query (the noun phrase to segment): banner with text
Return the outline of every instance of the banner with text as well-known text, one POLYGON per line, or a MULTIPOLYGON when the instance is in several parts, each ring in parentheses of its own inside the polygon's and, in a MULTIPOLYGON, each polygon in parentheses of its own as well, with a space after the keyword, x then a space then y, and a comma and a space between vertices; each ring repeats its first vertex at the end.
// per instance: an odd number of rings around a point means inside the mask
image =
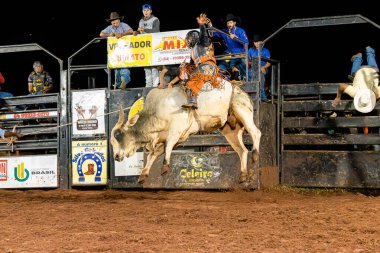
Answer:
POLYGON ((191 30, 180 30, 176 31, 164 32, 148 34, 143 34, 136 36, 125 36, 119 39, 110 36, 107 41, 108 63, 109 68, 137 67, 150 66, 165 65, 180 64, 185 61, 190 62, 190 50, 185 43, 185 35, 191 30))
POLYGON ((58 187, 57 159, 57 155, 42 155, 40 156, 34 156, 0 157, 0 188, 31 188, 54 187, 58 187))
POLYGON ((90 140, 86 141, 72 141, 72 185, 105 185, 107 182, 107 140, 90 140))

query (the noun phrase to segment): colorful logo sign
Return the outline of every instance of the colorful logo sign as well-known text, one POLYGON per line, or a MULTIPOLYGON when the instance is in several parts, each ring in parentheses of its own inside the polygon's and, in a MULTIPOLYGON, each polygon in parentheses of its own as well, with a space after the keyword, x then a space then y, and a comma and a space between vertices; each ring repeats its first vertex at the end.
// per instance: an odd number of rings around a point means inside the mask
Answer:
POLYGON ((105 160, 102 153, 98 152, 94 152, 96 153, 90 153, 84 154, 78 159, 77 170, 79 177, 79 182, 85 182, 85 175, 94 175, 95 173, 95 177, 94 181, 97 182, 101 182, 101 175, 103 167, 101 162, 105 160), (84 172, 83 171, 84 169, 88 169, 84 172))
POLYGON ((8 161, 6 160, 0 160, 0 181, 7 181, 8 175, 7 177, 8 169, 8 161))
POLYGON ((17 181, 22 182, 26 181, 29 177, 30 174, 28 170, 25 168, 24 163, 25 162, 21 162, 21 164, 18 164, 17 167, 14 167, 14 176, 17 181))

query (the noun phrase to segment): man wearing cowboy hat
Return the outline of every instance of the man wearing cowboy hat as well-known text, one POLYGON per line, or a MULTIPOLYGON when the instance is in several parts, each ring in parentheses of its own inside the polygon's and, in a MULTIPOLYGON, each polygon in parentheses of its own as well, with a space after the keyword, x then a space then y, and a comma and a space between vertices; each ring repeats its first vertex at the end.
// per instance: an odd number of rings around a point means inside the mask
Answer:
MULTIPOLYGON (((241 18, 237 17, 232 14, 227 14, 225 19, 222 21, 226 22, 227 27, 222 30, 225 33, 216 32, 212 32, 209 36, 221 37, 225 40, 227 48, 225 53, 230 54, 242 54, 246 53, 245 46, 249 41, 245 30, 238 26, 241 22, 241 18), (236 40, 239 39, 240 41, 236 40), (239 42, 242 41, 243 43, 239 42)), ((235 58, 237 59, 226 60, 219 63, 218 67, 222 69, 227 71, 231 71, 231 80, 241 80, 240 76, 246 76, 246 65, 245 61, 241 58, 235 58)), ((208 26, 213 26, 210 22, 208 26)))
MULTIPOLYGON (((118 39, 126 35, 130 35, 133 34, 133 29, 127 24, 123 22, 120 22, 123 20, 124 16, 119 16, 120 15, 116 12, 112 12, 111 11, 110 18, 105 20, 112 23, 103 30, 101 31, 100 36, 101 37, 115 37, 118 39)), ((115 71, 115 77, 116 87, 118 88, 125 89, 127 84, 131 81, 130 72, 131 71, 127 68, 116 68, 115 71)))
POLYGON ((353 65, 353 70, 356 65, 357 68, 351 73, 355 75, 354 76, 352 85, 350 85, 342 82, 339 86, 336 97, 332 103, 332 106, 335 107, 341 102, 341 97, 344 92, 354 98, 354 106, 356 110, 362 113, 367 113, 371 112, 374 108, 376 104, 376 99, 380 98, 379 75, 379 70, 377 66, 376 62, 374 58, 374 50, 370 47, 366 47, 367 54, 367 63, 370 65, 363 66, 357 65, 356 61, 361 61, 361 54, 357 54, 352 57, 353 65))
POLYGON ((271 58, 270 50, 262 45, 263 39, 259 34, 255 34, 252 41, 253 45, 248 51, 248 58, 251 64, 251 69, 249 69, 248 76, 250 81, 258 81, 258 75, 260 75, 260 97, 263 102, 267 101, 267 97, 265 91, 265 83, 266 79, 265 77, 268 72, 268 69, 271 65, 271 63, 267 61, 261 60, 260 65, 258 61, 259 49, 260 46, 260 51, 261 57, 269 59, 271 58))
POLYGON ((124 16, 119 16, 118 12, 111 12, 110 17, 109 19, 106 19, 106 21, 112 23, 103 30, 101 31, 100 36, 101 37, 113 37, 120 38, 126 35, 130 35, 133 34, 133 29, 127 24, 123 22, 121 22, 124 18, 124 16))

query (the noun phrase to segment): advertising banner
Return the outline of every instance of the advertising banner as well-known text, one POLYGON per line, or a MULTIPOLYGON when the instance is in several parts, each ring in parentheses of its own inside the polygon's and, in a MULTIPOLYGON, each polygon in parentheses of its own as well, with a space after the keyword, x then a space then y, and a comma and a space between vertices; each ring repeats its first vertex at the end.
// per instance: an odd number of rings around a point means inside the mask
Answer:
POLYGON ((14 113, 4 114, 0 115, 0 119, 27 119, 32 118, 51 117, 57 117, 58 113, 57 111, 42 111, 40 112, 30 112, 18 113, 14 113))
POLYGON ((57 159, 57 155, 42 155, 38 156, 33 156, 1 157, 0 160, 0 188, 33 188, 54 187, 58 187, 57 159))
POLYGON ((72 185, 105 185, 107 182, 107 140, 90 140, 86 141, 72 141, 72 185))
POLYGON ((144 152, 136 152, 134 155, 128 158, 124 158, 122 162, 115 161, 115 176, 135 176, 140 175, 143 168, 144 160, 144 152))
POLYGON ((105 134, 105 116, 106 96, 105 89, 99 90, 72 91, 72 120, 73 136, 86 135, 105 134))
POLYGON ((148 34, 143 34, 136 36, 125 36, 119 39, 110 36, 107 40, 108 66, 110 68, 136 67, 149 66, 166 65, 179 64, 190 61, 190 52, 185 43, 185 36, 191 30, 181 30, 177 31, 164 32, 148 34))

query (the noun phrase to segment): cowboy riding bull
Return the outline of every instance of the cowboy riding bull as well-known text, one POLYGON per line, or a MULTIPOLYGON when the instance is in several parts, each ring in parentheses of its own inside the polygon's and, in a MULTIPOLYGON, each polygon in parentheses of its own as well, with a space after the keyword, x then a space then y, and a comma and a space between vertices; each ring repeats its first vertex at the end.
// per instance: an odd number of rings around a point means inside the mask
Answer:
POLYGON ((124 123, 124 111, 120 110, 119 119, 111 134, 111 143, 115 160, 120 162, 125 157, 131 157, 139 148, 144 147, 148 154, 146 164, 139 178, 139 182, 143 183, 149 175, 150 168, 157 157, 165 152, 165 158, 161 173, 165 174, 169 168, 171 153, 174 147, 181 144, 191 135, 200 131, 207 132, 218 130, 223 134, 231 146, 239 155, 241 162, 241 169, 240 182, 245 181, 248 175, 247 168, 248 151, 243 142, 242 135, 245 129, 253 139, 253 159, 257 160, 258 156, 261 133, 254 123, 253 118, 253 106, 249 95, 236 86, 225 80, 218 75, 218 71, 213 53, 213 49, 204 26, 211 21, 202 13, 197 19, 200 28, 200 32, 194 30, 189 32, 186 36, 185 42, 190 49, 193 66, 183 65, 183 71, 188 77, 186 85, 198 99, 198 101, 189 98, 184 90, 179 87, 164 89, 153 89, 147 95, 143 110, 124 123))
POLYGON ((227 141, 238 154, 241 161, 241 169, 240 182, 244 182, 248 177, 247 164, 248 151, 243 142, 242 136, 245 129, 253 139, 253 159, 257 162, 258 156, 261 132, 256 126, 253 119, 253 106, 249 95, 236 86, 232 86, 230 82, 223 80, 223 88, 201 91, 198 98, 198 110, 189 110, 182 107, 187 100, 186 93, 179 87, 168 89, 161 89, 155 88, 148 93, 142 110, 137 114, 124 123, 124 110, 120 110, 119 118, 111 133, 111 144, 113 148, 113 153, 115 161, 122 161, 124 157, 131 157, 139 148, 144 147, 147 154, 147 161, 138 180, 139 183, 143 183, 149 175, 150 168, 157 157, 165 152, 165 158, 161 173, 163 175, 169 170, 171 153, 174 147, 181 144, 192 134, 199 132, 210 132, 218 130, 224 135, 227 141))

